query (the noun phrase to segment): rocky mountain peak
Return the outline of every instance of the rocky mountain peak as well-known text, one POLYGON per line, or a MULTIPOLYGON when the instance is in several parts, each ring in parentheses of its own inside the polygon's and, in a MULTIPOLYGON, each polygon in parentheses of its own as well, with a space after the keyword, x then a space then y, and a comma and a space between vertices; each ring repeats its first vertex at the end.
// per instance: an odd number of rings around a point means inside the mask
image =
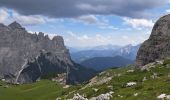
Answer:
POLYGON ((64 40, 62 36, 54 36, 52 40, 56 41, 60 41, 64 42, 64 40))
POLYGON ((8 27, 1 23, 0 24, 0 30, 3 31, 8 30, 8 27))
POLYGON ((138 52, 136 59, 136 66, 140 66, 140 67, 149 63, 166 58, 170 57, 170 43, 169 45, 170 41, 170 15, 166 15, 162 17, 161 17, 155 24, 152 30, 152 32, 148 40, 145 41, 141 46, 138 52))
POLYGON ((170 14, 166 15, 160 18, 155 24, 152 31, 151 36, 152 37, 156 36, 157 38, 161 36, 161 37, 167 35, 165 36, 169 36, 170 34, 170 14))
POLYGON ((6 27, 4 24, 0 23, 0 27, 6 27))
POLYGON ((57 43, 59 43, 59 45, 64 46, 64 40, 62 36, 54 36, 52 40, 53 41, 57 43))
POLYGON ((14 22, 7 26, 10 27, 12 29, 24 29, 18 22, 14 21, 14 22))
POLYGON ((48 38, 48 35, 44 35, 41 31, 38 35, 29 33, 18 23, 14 22, 8 26, 3 26, 1 23, 0 27, 7 27, 5 28, 0 28, 0 79, 5 79, 6 82, 13 83, 28 83, 35 82, 35 81, 48 76, 52 74, 56 74, 67 73, 66 79, 68 84, 73 83, 71 84, 82 82, 89 79, 93 75, 93 71, 84 68, 80 68, 80 66, 76 64, 72 61, 70 56, 69 51, 64 44, 64 39, 60 36, 55 36, 52 40, 48 38), (83 76, 82 71, 86 77, 81 77, 77 74, 81 74, 83 76))

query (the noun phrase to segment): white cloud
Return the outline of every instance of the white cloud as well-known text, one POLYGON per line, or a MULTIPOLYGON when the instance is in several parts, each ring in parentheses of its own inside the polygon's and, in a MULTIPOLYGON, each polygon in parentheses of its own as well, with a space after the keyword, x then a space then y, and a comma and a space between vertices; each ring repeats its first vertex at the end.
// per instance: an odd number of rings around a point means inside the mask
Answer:
POLYGON ((120 38, 122 38, 122 41, 126 42, 128 44, 136 45, 145 41, 145 40, 149 37, 145 35, 145 36, 140 35, 136 37, 134 36, 131 37, 127 35, 124 35, 120 38))
POLYGON ((9 15, 6 9, 0 9, 0 23, 6 23, 7 19, 8 19, 9 15))
POLYGON ((45 23, 45 19, 41 16, 37 15, 31 15, 27 16, 21 15, 14 11, 13 14, 13 19, 17 21, 23 25, 37 25, 45 23))
POLYGON ((99 26, 99 28, 104 29, 109 29, 113 30, 117 30, 120 29, 114 26, 108 25, 102 25, 104 26, 99 26))
POLYGON ((81 36, 76 35, 76 34, 71 31, 66 32, 73 38, 74 38, 81 41, 82 40, 83 41, 91 38, 85 34, 81 36))
POLYGON ((170 9, 168 9, 167 8, 166 13, 170 14, 170 9))
POLYGON ((66 35, 64 35, 65 44, 68 46, 73 47, 89 47, 101 45, 106 45, 110 44, 115 45, 121 45, 121 46, 130 44, 135 45, 143 42, 147 39, 149 38, 150 34, 146 34, 146 33, 150 33, 150 32, 145 30, 141 31, 139 30, 135 30, 137 31, 133 31, 129 32, 132 34, 128 34, 130 33, 126 31, 118 32, 113 32, 101 34, 101 33, 90 34, 86 33, 88 34, 82 33, 77 33, 70 31, 66 32, 65 31, 66 35))
POLYGON ((82 16, 75 18, 74 19, 75 22, 80 22, 85 24, 86 25, 94 25, 101 29, 106 29, 117 30, 118 28, 114 26, 109 23, 109 22, 110 21, 105 18, 99 18, 94 15, 84 15, 86 16, 82 16))
POLYGON ((128 43, 129 43, 133 45, 137 44, 139 42, 137 42, 133 39, 128 36, 124 36, 126 35, 122 36, 122 39, 128 43))
POLYGON ((93 15, 89 15, 85 16, 81 16, 76 19, 87 24, 94 24, 98 23, 98 19, 93 15))
POLYGON ((125 24, 127 24, 131 26, 136 29, 149 28, 149 29, 153 27, 154 23, 152 20, 142 19, 137 19, 127 18, 123 18, 125 24))
POLYGON ((139 37, 133 36, 131 37, 127 35, 119 36, 110 35, 98 34, 91 36, 86 34, 80 35, 78 35, 74 33, 70 33, 68 36, 64 36, 65 41, 66 45, 70 46, 71 47, 91 47, 101 45, 106 45, 110 44, 117 45, 125 45, 129 44, 136 45, 143 42, 143 41, 147 39, 145 36, 137 36, 139 37))
POLYGON ((129 39, 129 37, 124 35, 121 37, 124 39, 129 39))
POLYGON ((23 25, 37 25, 42 24, 46 22, 45 17, 37 15, 30 15, 28 16, 22 15, 13 10, 6 9, 4 8, 0 8, 0 23, 8 24, 14 21, 16 21, 23 25))
POLYGON ((88 34, 77 35, 77 34, 70 31, 66 33, 68 33, 68 36, 63 37, 65 38, 65 40, 66 44, 70 46, 80 46, 84 47, 91 46, 102 45, 103 43, 103 45, 112 43, 112 38, 109 36, 103 36, 99 34, 97 34, 92 36, 86 35, 88 34))

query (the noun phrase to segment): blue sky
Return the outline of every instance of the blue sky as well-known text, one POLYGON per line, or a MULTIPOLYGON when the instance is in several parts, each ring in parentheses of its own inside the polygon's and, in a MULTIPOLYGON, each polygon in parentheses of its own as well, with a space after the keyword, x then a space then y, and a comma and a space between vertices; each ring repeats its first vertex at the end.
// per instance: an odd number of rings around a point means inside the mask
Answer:
POLYGON ((16 21, 23 25, 29 32, 43 32, 47 34, 52 38, 55 35, 60 35, 64 37, 65 44, 72 47, 85 47, 110 44, 117 45, 122 45, 133 44, 133 45, 141 43, 149 37, 152 28, 157 19, 162 16, 166 14, 170 13, 170 2, 167 0, 107 0, 95 0, 93 1, 89 0, 83 1, 85 0, 69 0, 73 2, 69 2, 66 0, 44 0, 40 2, 33 0, 16 0, 10 1, 2 0, 2 2, 0 5, 0 23, 3 23, 7 25, 14 21, 16 21))

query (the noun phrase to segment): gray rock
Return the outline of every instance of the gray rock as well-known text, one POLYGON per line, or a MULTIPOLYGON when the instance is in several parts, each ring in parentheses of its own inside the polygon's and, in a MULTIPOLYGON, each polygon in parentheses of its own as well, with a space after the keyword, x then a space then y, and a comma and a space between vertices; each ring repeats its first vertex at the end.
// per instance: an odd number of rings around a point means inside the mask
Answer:
MULTIPOLYGON (((0 24, 0 76, 1 80, 2 78, 11 83, 28 83, 35 82, 36 80, 48 75, 49 74, 56 73, 60 74, 61 73, 67 73, 67 83, 70 83, 70 79, 72 84, 73 83, 78 83, 86 80, 79 80, 75 74, 70 72, 75 72, 79 73, 77 71, 81 70, 81 69, 78 65, 73 62, 72 61, 69 52, 69 50, 65 47, 63 38, 60 36, 55 36, 51 41, 47 35, 44 36, 44 33, 40 32, 39 34, 32 34, 27 32, 19 23, 15 22, 7 26, 0 24)), ((90 78, 92 74, 89 74, 87 78, 90 78)), ((86 74, 87 71, 83 73, 86 74)))
POLYGON ((149 63, 161 60, 162 59, 170 57, 170 15, 166 15, 166 16, 161 17, 155 24, 152 30, 152 32, 148 40, 145 41, 141 46, 137 54, 136 61, 136 66, 141 67, 149 63))

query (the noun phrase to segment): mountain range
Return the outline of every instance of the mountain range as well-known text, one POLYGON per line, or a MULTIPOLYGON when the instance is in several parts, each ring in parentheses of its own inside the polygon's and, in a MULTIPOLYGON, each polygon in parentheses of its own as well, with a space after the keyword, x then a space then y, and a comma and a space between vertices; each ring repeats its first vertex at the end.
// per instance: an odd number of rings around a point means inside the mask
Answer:
POLYGON ((121 49, 116 50, 116 52, 114 52, 113 56, 118 56, 116 55, 121 56, 127 59, 134 60, 136 59, 137 54, 138 50, 141 45, 141 44, 136 45, 134 46, 130 44, 128 45, 127 45, 123 47, 119 48, 121 49))
POLYGON ((80 63, 82 65, 88 68, 94 69, 94 70, 98 71, 102 71, 110 68, 114 68, 115 66, 115 68, 120 67, 127 66, 125 65, 132 64, 134 61, 124 58, 120 56, 116 56, 114 57, 96 57, 88 59, 80 63))
MULTIPOLYGON (((128 59, 133 60, 135 60, 137 53, 138 50, 140 46, 140 45, 141 44, 137 45, 134 46, 130 44, 125 46, 108 45, 104 45, 93 47, 86 49, 81 50, 72 52, 71 52, 71 56, 72 60, 78 63, 80 63, 88 59, 90 59, 96 57, 108 57, 121 56, 128 59)), ((70 51, 76 50, 74 49, 76 48, 72 49, 74 48, 69 48, 72 50, 70 51)))
POLYGON ((109 68, 125 66, 130 64, 134 64, 136 58, 137 52, 141 44, 136 45, 134 46, 130 44, 125 46, 109 45, 102 45, 94 47, 92 47, 84 49, 81 48, 81 49, 70 48, 72 52, 71 51, 71 56, 72 60, 81 65, 82 65, 87 68, 91 68, 97 71, 102 71, 109 68))

